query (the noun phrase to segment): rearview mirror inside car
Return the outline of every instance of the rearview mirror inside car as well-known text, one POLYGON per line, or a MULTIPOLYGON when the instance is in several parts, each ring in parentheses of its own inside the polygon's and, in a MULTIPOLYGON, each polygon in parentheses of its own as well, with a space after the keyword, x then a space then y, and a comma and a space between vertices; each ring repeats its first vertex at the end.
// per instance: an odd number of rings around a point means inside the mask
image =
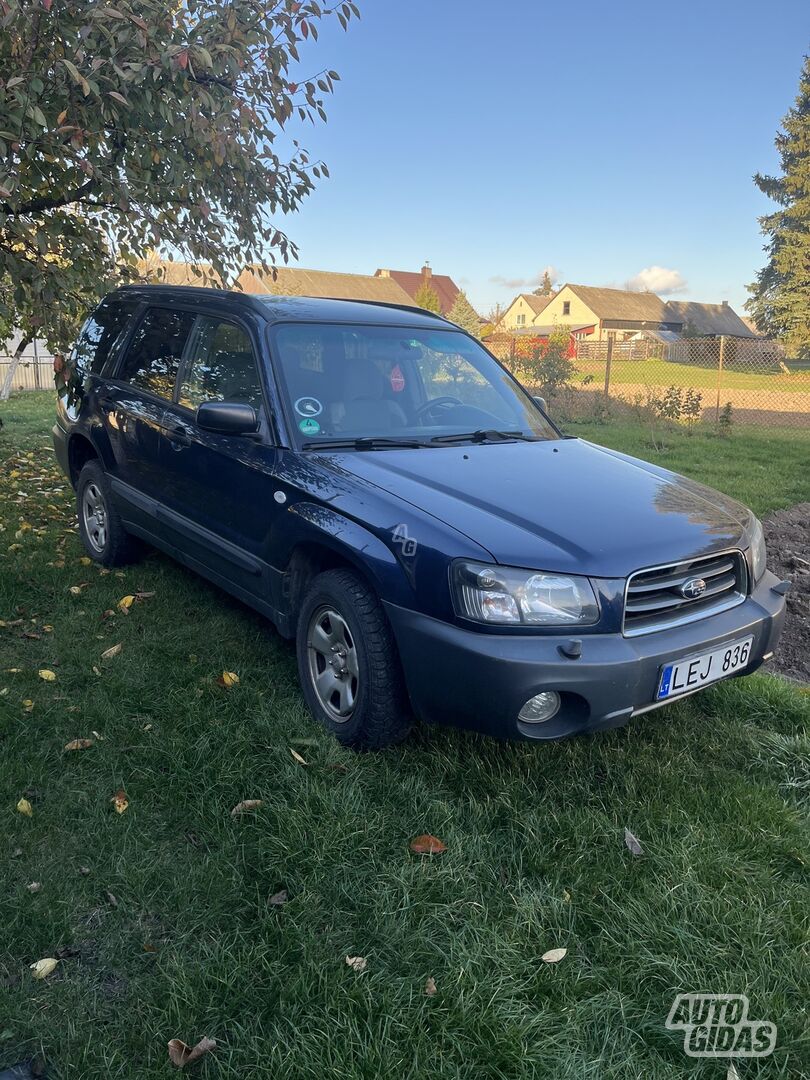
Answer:
POLYGON ((217 401, 211 401, 202 403, 197 409, 196 416, 197 426, 204 430, 221 434, 229 434, 234 435, 255 433, 259 428, 258 418, 255 410, 251 405, 244 403, 217 401))

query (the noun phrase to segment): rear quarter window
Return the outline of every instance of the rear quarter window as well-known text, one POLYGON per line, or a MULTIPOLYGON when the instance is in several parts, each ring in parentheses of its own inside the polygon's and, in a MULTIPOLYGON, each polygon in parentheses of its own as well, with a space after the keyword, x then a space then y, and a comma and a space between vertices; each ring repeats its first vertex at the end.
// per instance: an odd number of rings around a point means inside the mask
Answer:
POLYGON ((112 364, 116 359, 127 333, 132 318, 138 306, 135 301, 118 301, 104 300, 85 322, 72 353, 72 362, 79 376, 83 378, 90 374, 101 374, 108 362, 112 364))

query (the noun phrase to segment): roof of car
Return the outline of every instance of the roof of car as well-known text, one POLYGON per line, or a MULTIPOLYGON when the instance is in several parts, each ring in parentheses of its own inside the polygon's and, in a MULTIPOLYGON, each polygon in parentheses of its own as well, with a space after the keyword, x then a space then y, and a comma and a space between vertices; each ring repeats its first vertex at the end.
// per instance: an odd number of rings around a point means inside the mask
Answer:
POLYGON ((152 284, 125 285, 115 291, 115 296, 129 296, 151 303, 161 302, 178 303, 217 301, 248 308, 264 317, 269 323, 286 322, 320 322, 408 326, 434 329, 445 328, 454 330, 456 326, 441 316, 417 307, 372 301, 243 293, 239 291, 190 286, 152 284))

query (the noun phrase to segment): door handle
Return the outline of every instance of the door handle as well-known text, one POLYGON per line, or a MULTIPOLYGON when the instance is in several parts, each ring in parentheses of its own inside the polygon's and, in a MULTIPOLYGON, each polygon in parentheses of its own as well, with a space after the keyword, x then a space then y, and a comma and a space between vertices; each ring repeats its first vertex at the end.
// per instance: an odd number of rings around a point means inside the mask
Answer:
POLYGON ((173 425, 166 429, 166 435, 170 442, 186 446, 191 444, 191 439, 189 430, 185 426, 179 425, 173 425))

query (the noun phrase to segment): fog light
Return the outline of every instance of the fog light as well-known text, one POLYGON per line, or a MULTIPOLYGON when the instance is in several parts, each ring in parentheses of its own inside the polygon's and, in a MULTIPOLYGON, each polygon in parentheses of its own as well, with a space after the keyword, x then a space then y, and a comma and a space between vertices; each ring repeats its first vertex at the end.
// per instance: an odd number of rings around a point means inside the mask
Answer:
POLYGON ((556 714, 560 707, 560 695, 555 691, 546 691, 538 694, 527 700, 517 716, 519 720, 529 723, 540 723, 548 720, 556 714))

